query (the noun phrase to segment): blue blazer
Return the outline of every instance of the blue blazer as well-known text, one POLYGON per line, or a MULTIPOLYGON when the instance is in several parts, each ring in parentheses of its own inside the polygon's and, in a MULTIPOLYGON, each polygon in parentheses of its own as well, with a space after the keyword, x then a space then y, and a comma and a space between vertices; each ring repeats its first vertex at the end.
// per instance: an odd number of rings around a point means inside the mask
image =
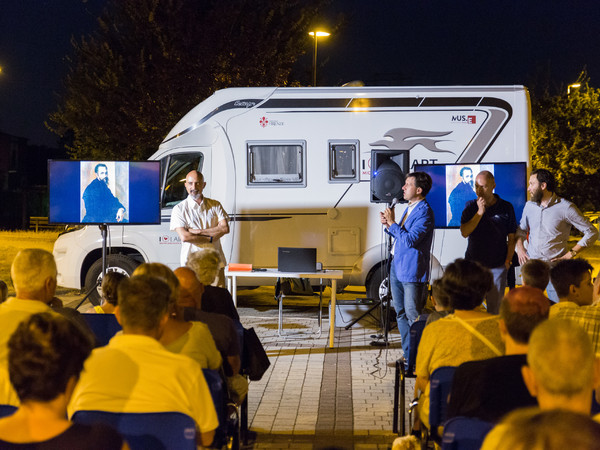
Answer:
POLYGON ((421 200, 414 208, 403 225, 399 225, 406 214, 406 209, 399 222, 391 225, 387 231, 395 238, 393 265, 399 282, 427 282, 429 278, 430 254, 434 228, 434 212, 426 200, 421 200))

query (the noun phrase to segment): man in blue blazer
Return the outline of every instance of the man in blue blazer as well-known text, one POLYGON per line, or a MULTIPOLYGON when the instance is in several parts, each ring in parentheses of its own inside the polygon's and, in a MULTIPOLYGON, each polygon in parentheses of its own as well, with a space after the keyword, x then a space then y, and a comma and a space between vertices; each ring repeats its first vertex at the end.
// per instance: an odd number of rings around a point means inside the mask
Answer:
POLYGON ((434 213, 430 206, 425 199, 432 186, 432 178, 425 172, 414 172, 407 175, 403 188, 404 198, 408 202, 408 206, 398 223, 395 222, 394 210, 390 208, 381 213, 381 223, 385 225, 387 232, 395 238, 395 242, 393 250, 393 258, 390 271, 390 284, 394 308, 396 312, 399 331, 401 335, 403 351, 406 359, 409 353, 410 341, 410 326, 415 321, 425 305, 426 299, 426 287, 430 272, 430 252, 434 229, 434 213))

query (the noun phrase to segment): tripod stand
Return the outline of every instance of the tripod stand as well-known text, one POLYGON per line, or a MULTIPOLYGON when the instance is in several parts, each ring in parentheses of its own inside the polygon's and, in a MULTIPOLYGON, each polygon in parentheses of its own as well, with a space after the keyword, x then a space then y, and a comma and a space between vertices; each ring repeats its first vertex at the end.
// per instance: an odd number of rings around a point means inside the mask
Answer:
MULTIPOLYGON (((102 276, 106 273, 107 269, 107 240, 108 224, 100 224, 99 228, 101 232, 102 242, 102 276)), ((102 277, 99 277, 95 285, 88 291, 84 297, 80 302, 75 308, 76 311, 90 296, 95 289, 98 289, 101 283, 102 277)), ((94 300, 91 300, 93 306, 98 306, 94 300)))
POLYGON ((380 307, 380 328, 381 332, 379 334, 370 336, 376 340, 370 341, 370 345, 375 346, 388 346, 388 336, 390 329, 390 317, 392 305, 392 293, 390 279, 392 256, 391 252, 392 248, 392 236, 388 233, 387 240, 387 256, 386 263, 382 270, 384 270, 382 284, 380 285, 378 306, 380 307))

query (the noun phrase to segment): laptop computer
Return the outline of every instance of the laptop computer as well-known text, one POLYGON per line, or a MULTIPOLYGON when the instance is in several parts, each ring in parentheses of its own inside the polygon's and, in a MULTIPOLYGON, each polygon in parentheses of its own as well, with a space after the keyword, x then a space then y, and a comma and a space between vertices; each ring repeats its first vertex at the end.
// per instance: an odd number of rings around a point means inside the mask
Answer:
POLYGON ((317 272, 316 255, 316 248, 304 248, 282 247, 278 247, 278 271, 285 272, 295 272, 312 273, 317 272))

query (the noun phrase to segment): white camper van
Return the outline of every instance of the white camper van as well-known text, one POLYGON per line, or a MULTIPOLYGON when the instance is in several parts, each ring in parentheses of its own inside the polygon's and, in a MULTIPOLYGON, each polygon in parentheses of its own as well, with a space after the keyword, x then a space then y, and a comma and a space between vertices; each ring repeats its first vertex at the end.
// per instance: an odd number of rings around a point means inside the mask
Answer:
MULTIPOLYGON (((379 213, 391 199, 375 192, 371 177, 378 172, 371 155, 377 154, 397 165, 404 174, 419 164, 480 164, 510 162, 529 163, 530 104, 527 90, 522 86, 484 86, 480 87, 356 87, 322 88, 232 88, 219 91, 198 105, 180 120, 150 159, 161 161, 162 191, 161 225, 110 226, 108 239, 110 267, 130 273, 142 261, 160 261, 173 268, 178 266, 181 245, 177 233, 168 230, 172 207, 185 198, 184 178, 189 170, 198 169, 203 173, 207 184, 204 194, 221 202, 231 218, 230 233, 222 238, 222 245, 228 262, 250 263, 257 267, 277 267, 277 247, 316 247, 318 260, 324 268, 344 270, 344 284, 366 285, 370 296, 376 295, 380 281, 378 269, 386 257, 384 239, 379 213)), ((55 243, 54 253, 58 266, 58 284, 65 287, 90 289, 96 284, 101 270, 101 235, 97 226, 88 226, 62 234, 55 243)), ((432 254, 434 270, 465 254, 466 242, 456 228, 436 228, 432 254)), ((261 284, 258 279, 244 278, 238 281, 248 286, 261 284)), ((400 204, 396 208, 397 216, 405 206, 400 204)))

